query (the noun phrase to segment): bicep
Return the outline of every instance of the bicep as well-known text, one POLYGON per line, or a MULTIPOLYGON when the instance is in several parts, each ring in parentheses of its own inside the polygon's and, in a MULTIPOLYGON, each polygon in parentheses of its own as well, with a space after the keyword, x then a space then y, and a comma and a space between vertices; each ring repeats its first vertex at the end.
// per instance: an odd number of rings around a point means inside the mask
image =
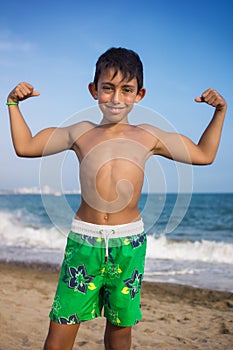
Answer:
POLYGON ((154 152, 154 154, 162 156, 179 162, 191 164, 206 164, 206 160, 204 154, 198 145, 193 142, 192 140, 185 136, 177 133, 168 133, 164 132, 159 138, 156 146, 154 152))
POLYGON ((39 157, 45 155, 50 155, 61 152, 70 148, 70 144, 69 129, 67 128, 47 128, 42 130, 32 137, 31 141, 27 148, 28 148, 26 156, 31 157, 39 157))

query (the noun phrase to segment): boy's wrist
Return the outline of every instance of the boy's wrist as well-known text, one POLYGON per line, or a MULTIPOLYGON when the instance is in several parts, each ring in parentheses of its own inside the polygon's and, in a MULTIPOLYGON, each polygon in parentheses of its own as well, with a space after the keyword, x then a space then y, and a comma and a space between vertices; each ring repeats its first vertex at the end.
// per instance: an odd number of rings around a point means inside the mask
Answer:
POLYGON ((7 104, 12 104, 10 103, 14 104, 14 103, 16 104, 17 103, 18 105, 19 101, 18 97, 16 93, 12 93, 12 92, 8 95, 7 100, 7 104))
POLYGON ((12 94, 9 94, 7 100, 6 105, 9 106, 14 105, 18 105, 19 101, 17 97, 18 96, 12 96, 12 94))
POLYGON ((7 100, 6 105, 9 106, 14 105, 18 105, 18 102, 10 100, 7 100))
POLYGON ((225 105, 220 105, 216 106, 216 111, 221 111, 226 112, 227 108, 227 104, 223 104, 225 105))

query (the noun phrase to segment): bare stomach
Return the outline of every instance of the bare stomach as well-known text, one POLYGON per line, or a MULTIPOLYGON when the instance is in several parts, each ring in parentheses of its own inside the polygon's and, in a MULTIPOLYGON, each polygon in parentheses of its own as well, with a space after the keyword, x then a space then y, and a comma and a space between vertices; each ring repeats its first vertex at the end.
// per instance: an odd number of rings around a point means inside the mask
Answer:
POLYGON ((94 159, 92 163, 82 164, 80 171, 80 179, 82 198, 82 202, 76 216, 80 219, 84 221, 102 225, 112 225, 123 224, 138 220, 140 217, 140 213, 138 209, 138 203, 140 196, 143 180, 144 173, 142 168, 127 160, 123 159, 114 159, 107 162, 101 166, 97 167, 98 171, 95 169, 96 165, 93 167, 94 159))
POLYGON ((110 213, 106 211, 106 212, 99 211, 90 207, 85 201, 82 201, 82 202, 77 212, 75 217, 77 220, 81 220, 87 222, 93 223, 99 225, 117 225, 124 224, 139 220, 140 218, 140 213, 137 207, 129 207, 119 212, 110 213))

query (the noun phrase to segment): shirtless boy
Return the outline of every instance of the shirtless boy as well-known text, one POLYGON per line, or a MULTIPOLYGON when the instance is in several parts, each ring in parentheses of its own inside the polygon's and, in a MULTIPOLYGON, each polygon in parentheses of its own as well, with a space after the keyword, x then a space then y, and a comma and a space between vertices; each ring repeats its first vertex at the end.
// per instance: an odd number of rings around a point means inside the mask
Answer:
POLYGON ((20 83, 10 93, 7 101, 10 117, 12 138, 16 153, 21 157, 39 157, 56 153, 66 150, 74 150, 80 163, 80 177, 82 200, 71 226, 57 291, 50 315, 50 326, 43 350, 59 349, 64 350, 72 349, 79 326, 84 321, 100 316, 103 308, 106 321, 104 341, 106 349, 128 350, 131 346, 131 329, 142 317, 140 309, 140 290, 143 276, 146 245, 146 237, 138 208, 138 203, 143 182, 143 171, 146 160, 152 155, 159 155, 176 161, 199 165, 205 165, 213 162, 219 145, 223 123, 227 107, 224 99, 213 89, 208 89, 194 101, 207 103, 215 108, 213 117, 197 144, 185 136, 175 133, 169 133, 147 124, 135 126, 128 123, 128 115, 134 105, 144 98, 146 91, 143 85, 143 73, 142 64, 137 54, 130 50, 119 48, 112 48, 103 54, 97 62, 94 80, 89 86, 89 90, 94 99, 98 101, 99 107, 102 113, 102 121, 97 125, 87 121, 61 128, 47 128, 33 136, 19 109, 18 102, 40 94, 28 83, 20 83))

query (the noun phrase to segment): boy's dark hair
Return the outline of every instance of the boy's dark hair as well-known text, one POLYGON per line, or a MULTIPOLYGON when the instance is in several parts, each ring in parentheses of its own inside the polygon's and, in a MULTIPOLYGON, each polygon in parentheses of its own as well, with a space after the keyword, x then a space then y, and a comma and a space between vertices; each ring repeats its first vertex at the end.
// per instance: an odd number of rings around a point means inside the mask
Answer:
POLYGON ((138 54, 131 50, 119 47, 120 48, 116 48, 112 47, 100 56, 96 64, 96 69, 94 77, 94 83, 97 90, 98 81, 102 72, 107 69, 113 68, 115 71, 113 75, 112 79, 116 76, 119 71, 123 74, 123 79, 127 79, 129 81, 136 77, 138 85, 138 92, 143 86, 143 67, 142 63, 138 54))

